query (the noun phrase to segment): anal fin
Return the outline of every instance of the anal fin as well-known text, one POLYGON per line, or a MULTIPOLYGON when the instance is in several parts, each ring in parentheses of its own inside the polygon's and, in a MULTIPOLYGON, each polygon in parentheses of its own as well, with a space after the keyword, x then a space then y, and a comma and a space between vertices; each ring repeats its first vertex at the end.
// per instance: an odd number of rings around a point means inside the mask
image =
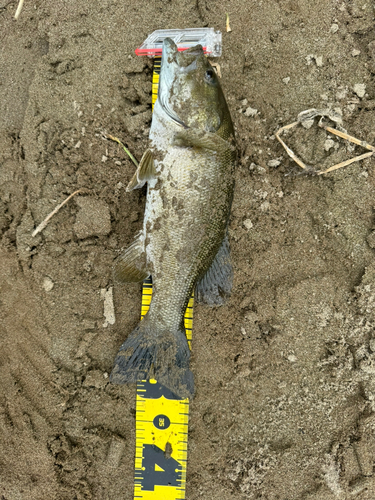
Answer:
POLYGON ((228 236, 225 236, 221 246, 219 249, 211 266, 197 285, 196 290, 197 301, 213 306, 218 306, 224 304, 231 292, 233 281, 233 270, 231 262, 228 236))
POLYGON ((147 278, 150 274, 147 270, 146 257, 142 232, 135 240, 118 258, 115 264, 114 271, 114 277, 116 281, 125 282, 137 282, 142 281, 147 278))
POLYGON ((148 149, 144 153, 135 173, 125 190, 129 191, 143 187, 145 183, 155 177, 156 173, 152 151, 148 149))

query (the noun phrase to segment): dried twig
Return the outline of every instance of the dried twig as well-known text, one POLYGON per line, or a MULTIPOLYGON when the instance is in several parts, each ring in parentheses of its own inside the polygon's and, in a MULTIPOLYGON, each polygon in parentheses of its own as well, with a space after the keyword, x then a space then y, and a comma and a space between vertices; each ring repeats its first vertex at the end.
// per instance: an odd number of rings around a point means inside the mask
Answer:
POLYGON ((362 141, 354 137, 349 135, 345 132, 324 125, 321 118, 318 125, 322 128, 331 133, 351 142, 363 147, 363 148, 368 149, 375 152, 375 147, 369 144, 365 141, 362 141))
POLYGON ((349 165, 354 162, 367 158, 373 155, 375 151, 375 147, 369 144, 365 141, 362 141, 354 137, 349 135, 345 132, 324 125, 321 118, 318 125, 323 128, 328 132, 333 134, 360 146, 371 151, 368 152, 330 167, 324 171, 319 172, 316 174, 321 175, 329 172, 349 165))
POLYGON ((303 125, 308 129, 312 124, 314 119, 319 116, 322 117, 317 125, 330 133, 371 151, 368 152, 345 161, 334 165, 323 171, 315 171, 315 174, 320 175, 330 172, 349 165, 353 163, 372 156, 375 154, 375 147, 348 134, 346 132, 342 127, 342 121, 340 116, 329 110, 325 110, 309 109, 299 114, 296 121, 279 129, 275 135, 277 139, 282 145, 290 157, 303 169, 311 171, 311 167, 309 167, 300 159, 294 153, 279 136, 285 131, 293 128, 301 123, 303 125), (335 123, 337 128, 333 128, 323 124, 324 117, 326 117, 335 123))
POLYGON ((46 227, 50 219, 73 197, 77 194, 82 193, 88 194, 89 190, 85 188, 81 188, 70 195, 60 204, 44 219, 32 233, 32 237, 34 237, 46 227))
POLYGON ((276 132, 276 137, 278 140, 282 145, 288 154, 301 168, 306 169, 307 169, 307 167, 295 154, 286 144, 281 138, 280 135, 283 131, 293 128, 300 122, 296 121, 279 129, 277 133, 276 132))
POLYGON ((128 155, 135 165, 137 168, 138 166, 138 162, 135 158, 125 146, 118 138, 111 135, 103 132, 102 134, 105 139, 108 139, 113 141, 116 142, 121 145, 124 150, 128 155))
POLYGON ((321 175, 338 169, 349 165, 353 163, 369 157, 373 155, 375 153, 371 152, 368 152, 353 158, 340 163, 328 168, 324 171, 321 171, 317 172, 317 175, 321 175))
POLYGON ((17 21, 19 17, 23 6, 24 0, 20 0, 14 17, 17 21))
POLYGON ((231 32, 232 30, 229 23, 229 15, 227 12, 226 17, 226 30, 227 32, 231 32))

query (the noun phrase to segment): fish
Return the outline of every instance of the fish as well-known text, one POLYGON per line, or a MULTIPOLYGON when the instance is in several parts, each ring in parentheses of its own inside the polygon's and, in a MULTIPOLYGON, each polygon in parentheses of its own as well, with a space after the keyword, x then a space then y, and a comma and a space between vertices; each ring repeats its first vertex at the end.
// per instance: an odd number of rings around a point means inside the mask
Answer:
POLYGON ((147 314, 121 346, 115 360, 110 379, 115 385, 155 379, 179 398, 192 398, 194 394, 194 378, 190 366, 190 351, 184 329, 184 314, 192 293, 202 302, 214 306, 223 304, 232 290, 233 274, 228 237, 228 227, 234 188, 234 173, 237 159, 234 129, 229 110, 217 75, 205 55, 201 44, 179 53, 175 43, 167 37, 163 43, 158 95, 154 108, 149 136, 149 149, 144 153, 135 173, 127 187, 127 192, 148 185, 143 227, 132 243, 117 260, 114 270, 114 279, 121 282, 139 282, 152 275, 153 287, 152 300, 147 314))

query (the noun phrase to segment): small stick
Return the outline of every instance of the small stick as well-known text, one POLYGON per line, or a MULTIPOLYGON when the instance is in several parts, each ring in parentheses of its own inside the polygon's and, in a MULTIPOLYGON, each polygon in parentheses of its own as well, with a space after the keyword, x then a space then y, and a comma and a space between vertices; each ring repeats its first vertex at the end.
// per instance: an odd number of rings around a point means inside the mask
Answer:
POLYGON ((283 127, 277 131, 275 135, 277 139, 282 145, 286 151, 289 156, 303 169, 307 169, 306 165, 304 164, 286 144, 281 138, 280 135, 284 130, 287 130, 292 128, 296 126, 299 122, 297 121, 283 127))
POLYGON ((116 142, 122 146, 124 150, 128 155, 135 165, 137 168, 138 166, 138 162, 130 152, 120 140, 112 135, 103 133, 104 138, 112 140, 112 141, 116 142))
POLYGON ((330 167, 324 171, 317 172, 317 175, 321 175, 338 169, 349 165, 353 163, 369 157, 373 155, 374 153, 370 151, 361 155, 345 161, 330 167))
POLYGON ((17 21, 19 17, 23 6, 24 0, 20 0, 14 17, 17 21))
POLYGON ((276 132, 275 136, 282 145, 290 157, 303 169, 309 169, 295 154, 286 144, 281 138, 280 135, 283 131, 293 128, 300 123, 314 118, 317 116, 321 116, 318 126, 339 137, 369 150, 369 152, 363 154, 334 165, 323 171, 314 171, 319 176, 349 165, 353 163, 370 157, 375 154, 375 147, 348 134, 342 130, 340 130, 324 125, 322 121, 324 116, 328 116, 333 121, 338 123, 338 127, 340 121, 338 118, 326 111, 322 110, 311 109, 303 112, 298 115, 298 121, 292 123, 282 127, 276 132))
POLYGON ((226 30, 227 32, 231 32, 232 30, 229 23, 229 15, 230 14, 226 13, 226 30))
POLYGON ((83 192, 87 193, 89 191, 85 188, 81 188, 70 195, 60 204, 44 219, 32 233, 32 237, 34 237, 46 227, 50 219, 74 196, 79 193, 83 193, 83 192))
POLYGON ((327 131, 344 139, 363 147, 371 151, 375 151, 375 147, 369 144, 365 141, 362 141, 358 139, 343 132, 328 126, 325 126, 323 123, 319 122, 319 126, 327 131))

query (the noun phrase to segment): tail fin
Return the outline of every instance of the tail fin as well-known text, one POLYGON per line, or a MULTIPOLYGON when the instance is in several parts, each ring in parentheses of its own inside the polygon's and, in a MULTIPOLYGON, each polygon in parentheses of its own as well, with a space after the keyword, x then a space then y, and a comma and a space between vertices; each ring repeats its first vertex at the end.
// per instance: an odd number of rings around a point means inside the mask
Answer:
POLYGON ((118 384, 123 384, 154 378, 178 396, 182 398, 192 397, 194 393, 194 382, 193 375, 189 368, 190 352, 183 326, 175 332, 164 331, 153 327, 147 314, 136 328, 122 345, 115 360, 115 364, 110 377, 111 382, 118 384))

